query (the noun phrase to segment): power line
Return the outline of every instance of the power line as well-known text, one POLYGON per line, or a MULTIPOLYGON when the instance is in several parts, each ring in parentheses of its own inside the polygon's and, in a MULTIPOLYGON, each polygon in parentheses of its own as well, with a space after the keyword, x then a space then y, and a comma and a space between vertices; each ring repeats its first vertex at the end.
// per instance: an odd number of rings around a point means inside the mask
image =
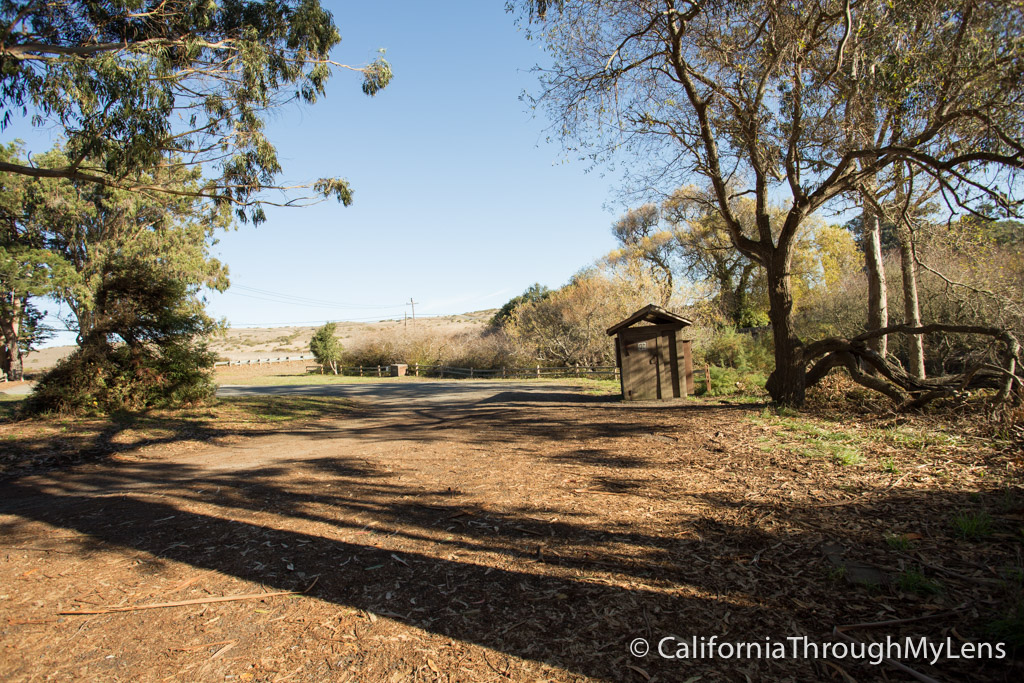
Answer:
MULTIPOLYGON (((286 326, 304 325, 323 324, 329 322, 350 322, 354 323, 365 322, 394 322, 399 323, 403 320, 397 317, 387 318, 383 318, 380 316, 372 316, 374 317, 341 319, 337 318, 314 320, 282 322, 261 322, 257 323, 245 322, 230 322, 228 327, 253 327, 286 326)), ((462 314, 432 314, 426 315, 420 314, 420 319, 431 319, 451 317, 456 317, 462 314)))
POLYGON ((254 298, 259 298, 268 296, 283 300, 278 303, 287 303, 291 302, 311 306, 325 306, 337 308, 362 309, 395 309, 403 307, 407 304, 371 304, 363 303, 357 304, 333 301, 284 293, 241 285, 231 285, 227 293, 254 298), (232 290, 242 290, 251 294, 245 294, 232 290))

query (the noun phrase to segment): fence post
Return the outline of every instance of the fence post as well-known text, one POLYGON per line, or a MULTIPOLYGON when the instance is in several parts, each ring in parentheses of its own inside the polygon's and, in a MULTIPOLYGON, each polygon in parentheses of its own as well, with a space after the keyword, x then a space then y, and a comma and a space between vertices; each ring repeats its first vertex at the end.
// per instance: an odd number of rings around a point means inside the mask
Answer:
POLYGON ((541 377, 540 367, 538 364, 536 367, 536 378, 540 379, 539 378, 541 377))
POLYGON ((360 365, 358 369, 359 369, 359 376, 362 377, 363 375, 363 366, 360 365))
POLYGON ((502 378, 505 379, 506 377, 506 367, 504 366, 502 366, 502 378))
POLYGON ((419 375, 419 366, 418 362, 414 364, 414 376, 418 377, 419 375))
POLYGON ((469 378, 474 378, 474 369, 472 368, 470 368, 469 378))
POLYGON ((439 368, 439 378, 443 378, 444 376, 444 367, 446 366, 441 365, 439 368))
POLYGON ((706 390, 705 394, 710 394, 711 388, 711 381, 710 366, 706 364, 705 370, 706 390))
POLYGON ((579 365, 577 362, 575 369, 575 376, 578 378, 580 376, 580 372, 579 365))
POLYGON ((379 364, 377 367, 377 376, 380 377, 382 376, 381 367, 379 364))

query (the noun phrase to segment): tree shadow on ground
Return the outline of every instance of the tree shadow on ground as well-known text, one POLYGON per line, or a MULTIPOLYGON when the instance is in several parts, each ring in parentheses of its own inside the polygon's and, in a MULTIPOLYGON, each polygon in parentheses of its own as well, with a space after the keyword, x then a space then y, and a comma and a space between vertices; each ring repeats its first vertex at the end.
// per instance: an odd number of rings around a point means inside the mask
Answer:
POLYGON ((8 432, 0 442, 0 479, 102 460, 112 455, 136 450, 142 447, 187 443, 225 444, 236 438, 255 435, 305 435, 316 430, 304 422, 327 419, 352 417, 360 414, 360 405, 348 399, 333 397, 280 397, 246 396, 219 402, 209 407, 174 411, 157 409, 137 412, 122 411, 106 417, 80 418, 49 416, 15 419, 7 422, 8 432))
MULTIPOLYGON (((392 385, 388 395, 393 404, 377 406, 359 397, 373 397, 374 385, 344 385, 366 391, 356 396, 321 396, 312 392, 323 387, 282 387, 260 387, 272 392, 229 397, 228 403, 242 413, 240 419, 223 419, 215 410, 123 412, 106 418, 37 418, 19 421, 0 443, 0 479, 100 460, 145 446, 167 445, 186 442, 220 444, 245 436, 291 436, 327 440, 342 437, 357 437, 375 441, 444 440, 453 428, 471 433, 480 444, 508 443, 524 436, 540 436, 557 441, 650 436, 650 428, 640 416, 716 413, 751 410, 746 406, 721 406, 698 402, 629 404, 608 397, 569 392, 503 392, 488 399, 459 402, 458 396, 476 397, 480 390, 472 386, 440 385, 455 401, 419 407, 415 399, 423 397, 423 385, 392 385), (584 404, 607 411, 600 420, 582 424, 574 411, 584 404), (545 404, 545 416, 529 411, 530 404, 545 404), (371 423, 352 418, 374 418, 371 423)), ((580 459, 599 458, 596 448, 580 459)))
MULTIPOLYGON (((320 600, 381 615, 427 631, 596 678, 626 680, 635 664, 670 681, 701 675, 768 680, 822 678, 825 670, 803 661, 672 661, 628 656, 625 648, 634 637, 715 635, 738 642, 803 635, 825 642, 833 625, 865 621, 863 609, 874 610, 880 590, 845 586, 828 577, 830 566, 818 548, 828 540, 859 556, 878 557, 864 523, 886 523, 893 510, 974 509, 1005 504, 999 500, 933 491, 872 491, 870 497, 830 507, 828 514, 851 519, 847 533, 826 538, 815 525, 816 506, 784 503, 751 506, 738 497, 715 494, 702 496, 709 510, 740 511, 746 516, 721 520, 708 515, 670 520, 684 534, 651 533, 613 524, 596 526, 569 519, 549 519, 543 506, 523 504, 522 509, 500 513, 467 503, 460 494, 401 483, 394 474, 356 458, 334 457, 211 473, 186 466, 145 462, 38 482, 27 481, 0 483, 0 513, 16 517, 0 529, 11 543, 25 535, 24 521, 32 520, 87 535, 80 548, 84 554, 118 547, 150 554, 152 572, 172 561, 285 590, 302 590, 317 578, 310 595, 320 600), (804 519, 801 532, 772 532, 752 522, 767 513, 804 519), (373 540, 353 541, 368 528, 409 541, 406 549, 398 552, 373 540), (472 558, 478 552, 506 557, 505 566, 487 566, 472 558)), ((1004 662, 979 662, 962 671, 948 661, 938 668, 914 665, 941 678, 957 671, 976 680, 1013 680, 1013 666, 1004 662)), ((919 632, 939 636, 952 625, 969 635, 975 625, 966 613, 919 632)), ((872 679, 880 669, 844 664, 848 671, 872 679)), ((892 617, 918 616, 898 609, 892 617)), ((938 540, 953 540, 930 528, 938 540)))

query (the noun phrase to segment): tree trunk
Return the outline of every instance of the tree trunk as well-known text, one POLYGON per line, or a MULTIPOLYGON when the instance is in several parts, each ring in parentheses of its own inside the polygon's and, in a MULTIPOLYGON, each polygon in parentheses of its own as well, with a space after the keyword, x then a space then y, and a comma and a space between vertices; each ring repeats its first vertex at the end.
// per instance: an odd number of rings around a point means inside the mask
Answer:
MULTIPOLYGON (((921 323, 918 295, 916 264, 914 258, 913 237, 906 228, 899 229, 902 281, 904 304, 905 324, 911 327, 920 327, 921 323)), ((908 371, 913 377, 921 379, 925 378, 923 335, 910 335, 907 340, 909 351, 908 371)))
POLYGON ((0 318, 0 332, 3 336, 5 345, 4 349, 3 368, 9 380, 18 381, 23 378, 23 371, 22 356, 19 343, 19 338, 22 309, 22 300, 13 295, 9 304, 9 317, 0 318))
POLYGON ((795 333, 792 313, 793 303, 788 259, 781 254, 779 249, 772 254, 772 259, 765 269, 770 303, 769 316, 772 328, 774 343, 775 369, 769 377, 766 387, 773 400, 779 404, 798 407, 803 404, 805 396, 805 365, 803 359, 803 345, 795 333))
MULTIPOLYGON (((881 248, 881 222, 875 210, 865 201, 863 212, 863 232, 865 259, 868 282, 868 311, 867 330, 880 329, 888 325, 888 308, 886 280, 881 248)), ((887 341, 885 335, 869 341, 869 347, 884 358, 887 354, 887 341)))
POLYGON ((94 327, 95 320, 94 311, 73 304, 69 306, 77 322, 78 330, 76 338, 76 343, 80 346, 84 345, 86 340, 94 327))

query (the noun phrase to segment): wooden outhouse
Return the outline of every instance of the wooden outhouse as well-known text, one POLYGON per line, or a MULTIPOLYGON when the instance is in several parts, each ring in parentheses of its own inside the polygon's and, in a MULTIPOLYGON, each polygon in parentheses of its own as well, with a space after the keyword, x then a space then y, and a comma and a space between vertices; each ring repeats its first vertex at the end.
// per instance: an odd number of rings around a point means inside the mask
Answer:
POLYGON ((691 349, 691 341, 683 338, 682 328, 690 326, 692 322, 657 305, 650 304, 607 330, 608 335, 615 336, 616 359, 620 374, 623 400, 652 400, 684 397, 694 392, 691 349))

